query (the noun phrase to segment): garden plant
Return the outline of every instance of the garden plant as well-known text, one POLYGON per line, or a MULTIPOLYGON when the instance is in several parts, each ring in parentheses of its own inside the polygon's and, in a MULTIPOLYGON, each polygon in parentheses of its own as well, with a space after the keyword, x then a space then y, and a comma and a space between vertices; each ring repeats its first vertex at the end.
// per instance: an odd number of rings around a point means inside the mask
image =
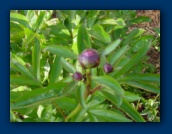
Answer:
POLYGON ((129 31, 129 27, 135 24, 152 21, 149 17, 142 16, 136 17, 136 10, 11 10, 10 13, 10 121, 13 122, 146 122, 150 121, 159 122, 160 106, 160 74, 155 73, 156 68, 151 64, 147 62, 149 58, 147 53, 151 47, 155 47, 159 39, 152 35, 146 34, 144 29, 138 28, 129 31), (147 99, 146 95, 154 96, 147 99))

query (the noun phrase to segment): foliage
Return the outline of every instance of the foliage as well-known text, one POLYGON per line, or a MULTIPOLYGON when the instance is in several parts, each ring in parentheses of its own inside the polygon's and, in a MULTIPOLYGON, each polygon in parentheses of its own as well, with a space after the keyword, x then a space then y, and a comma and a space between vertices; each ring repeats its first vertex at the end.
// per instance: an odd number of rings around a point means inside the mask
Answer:
POLYGON ((129 32, 129 27, 133 24, 150 21, 148 17, 136 17, 136 12, 129 10, 53 10, 24 10, 14 11, 10 11, 10 121, 13 122, 139 122, 152 121, 157 115, 157 107, 159 107, 159 103, 153 100, 146 100, 143 95, 146 93, 153 93, 160 96, 160 78, 159 74, 154 74, 154 66, 147 64, 148 57, 146 54, 150 47, 158 40, 153 36, 143 34, 145 29, 135 29, 129 32), (100 63, 97 68, 83 69, 78 61, 78 55, 87 48, 92 48, 97 50, 101 55, 100 63), (107 62, 113 66, 113 72, 108 74, 103 71, 103 67, 107 62), (82 81, 75 81, 72 76, 76 72, 81 72, 84 78, 82 81), (139 111, 135 106, 136 102, 139 104, 144 102, 145 110, 139 111), (149 116, 147 121, 143 117, 145 114, 149 116))

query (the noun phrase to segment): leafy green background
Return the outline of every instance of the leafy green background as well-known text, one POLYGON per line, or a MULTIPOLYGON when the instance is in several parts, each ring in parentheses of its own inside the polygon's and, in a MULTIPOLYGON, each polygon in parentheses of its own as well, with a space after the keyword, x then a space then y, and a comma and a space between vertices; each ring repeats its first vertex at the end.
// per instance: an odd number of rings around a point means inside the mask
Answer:
POLYGON ((137 28, 128 33, 129 27, 134 24, 152 21, 147 17, 136 17, 136 10, 11 10, 10 13, 10 121, 13 122, 98 122, 133 122, 160 121, 158 114, 158 110, 160 103, 160 75, 155 73, 155 67, 146 61, 150 58, 146 55, 150 47, 154 46, 158 39, 151 35, 144 34, 145 30, 137 28), (84 81, 77 82, 72 79, 72 75, 77 71, 84 73, 77 59, 78 55, 87 48, 95 48, 101 55, 100 65, 96 68, 90 69, 91 76, 90 79, 92 93, 85 96, 87 92, 87 87, 84 81), (110 74, 103 73, 103 66, 106 62, 111 63, 115 70, 110 74), (144 98, 145 94, 154 94, 155 98, 144 98), (139 110, 140 104, 144 105, 144 109, 139 110), (93 90, 97 88, 101 90, 93 90))

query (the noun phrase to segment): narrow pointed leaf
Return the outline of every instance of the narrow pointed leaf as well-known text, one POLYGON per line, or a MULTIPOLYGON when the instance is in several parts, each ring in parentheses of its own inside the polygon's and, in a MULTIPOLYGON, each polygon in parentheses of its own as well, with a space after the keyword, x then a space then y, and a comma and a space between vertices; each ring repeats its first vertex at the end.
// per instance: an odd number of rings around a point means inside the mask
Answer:
POLYGON ((121 40, 122 39, 117 39, 117 40, 113 42, 106 47, 105 48, 102 53, 102 55, 106 55, 110 54, 113 50, 115 50, 116 47, 120 44, 121 40))
POLYGON ((16 60, 14 59, 12 59, 11 64, 12 69, 13 68, 22 74, 22 75, 34 80, 35 79, 33 74, 23 65, 16 60))
POLYGON ((66 95, 70 93, 71 91, 76 90, 78 89, 77 82, 73 81, 67 84, 69 85, 67 86, 61 91, 61 95, 65 96, 66 95))
POLYGON ((102 88, 101 93, 103 93, 103 95, 104 95, 106 99, 113 101, 118 108, 122 103, 123 98, 115 94, 108 91, 106 90, 108 89, 103 89, 102 88))
POLYGON ((160 83, 160 75, 158 74, 133 74, 135 75, 132 74, 130 75, 123 77, 125 78, 120 78, 119 82, 120 81, 124 81, 133 80, 137 80, 146 82, 155 83, 160 83))
POLYGON ((92 109, 88 111, 90 112, 96 116, 101 118, 109 122, 131 122, 131 120, 126 118, 125 116, 109 110, 103 109, 92 109))
POLYGON ((151 22, 151 19, 149 17, 145 16, 140 16, 130 21, 131 24, 133 24, 145 22, 151 22))
POLYGON ((26 28, 31 29, 30 25, 26 17, 23 15, 16 13, 10 13, 10 21, 17 22, 22 25, 22 26, 26 28))
POLYGON ((28 48, 28 46, 35 38, 37 34, 38 33, 33 32, 32 30, 26 29, 25 30, 25 34, 26 38, 23 40, 22 44, 24 49, 28 48))
POLYGON ((133 106, 124 99, 123 99, 121 104, 119 105, 117 104, 120 103, 116 101, 118 100, 111 94, 107 92, 104 91, 102 92, 105 97, 114 104, 118 106, 119 106, 120 109, 121 109, 128 114, 131 118, 137 122, 145 122, 145 120, 143 118, 133 106))
POLYGON ((113 65, 114 65, 121 59, 128 49, 128 45, 126 45, 122 47, 113 53, 112 54, 110 59, 110 63, 113 65))
MULTIPOLYGON (((41 104, 49 103, 53 101, 62 97, 64 96, 60 96, 61 92, 61 91, 66 85, 66 83, 57 83, 55 87, 51 87, 35 89, 35 90, 27 92, 26 94, 23 94, 23 96, 21 96, 17 99, 15 101, 11 102, 10 107, 12 109, 18 109, 30 107, 37 106, 41 104)), ((16 94, 18 93, 16 92, 15 92, 16 94)))
POLYGON ((99 13, 99 10, 90 10, 88 14, 87 24, 88 28, 91 28, 94 24, 96 20, 99 13))
POLYGON ((84 50, 88 48, 91 48, 91 45, 90 38, 88 34, 88 32, 84 25, 81 25, 79 28, 77 38, 77 42, 78 52, 80 53, 84 50))
POLYGON ((87 112, 90 120, 90 122, 99 122, 96 116, 89 112, 87 112))
POLYGON ((160 92, 160 88, 156 86, 152 85, 142 81, 136 80, 130 81, 132 80, 127 80, 122 82, 124 84, 125 84, 135 87, 142 89, 146 91, 155 93, 159 94, 160 92))
POLYGON ((121 26, 121 28, 125 26, 126 25, 123 19, 119 18, 117 20, 113 19, 108 19, 99 21, 97 24, 101 24, 110 25, 114 25, 121 26))
POLYGON ((71 64, 68 62, 62 57, 61 60, 61 64, 64 69, 68 72, 74 74, 76 71, 75 67, 71 64))
POLYGON ((41 80, 40 75, 40 66, 41 52, 40 43, 38 39, 35 39, 35 43, 33 47, 32 54, 32 62, 33 72, 35 76, 35 77, 39 82, 41 80))
POLYGON ((123 45, 131 43, 129 42, 136 37, 137 37, 143 33, 144 33, 144 29, 135 29, 131 32, 127 35, 127 36, 122 42, 123 45))
POLYGON ((11 84, 22 85, 32 85, 41 86, 41 83, 35 80, 30 79, 30 78, 24 76, 20 76, 10 75, 10 82, 11 84))
POLYGON ((61 64, 61 57, 60 56, 56 56, 53 64, 51 68, 50 73, 49 79, 50 83, 56 83, 57 82, 61 72, 62 67, 61 64))
POLYGON ((86 89, 86 87, 84 83, 82 81, 80 84, 80 88, 78 88, 77 93, 77 97, 79 102, 84 109, 86 109, 85 97, 84 96, 86 89))
POLYGON ((119 83, 113 78, 109 76, 105 75, 106 76, 98 76, 100 77, 94 76, 93 75, 92 80, 104 86, 105 87, 109 88, 113 90, 115 94, 120 95, 122 97, 124 94, 124 92, 119 83))
POLYGON ((137 122, 146 122, 142 116, 137 112, 139 111, 135 111, 137 110, 129 103, 127 102, 129 101, 123 100, 122 104, 121 104, 120 108, 124 111, 133 119, 137 122))
POLYGON ((35 30, 36 30, 41 28, 43 23, 44 23, 44 18, 46 14, 46 11, 40 11, 40 13, 35 24, 35 30))
POLYGON ((134 54, 127 64, 124 65, 122 69, 118 71, 115 75, 116 78, 120 77, 121 74, 124 74, 131 70, 133 66, 140 62, 140 61, 147 52, 150 46, 151 42, 149 44, 145 44, 145 46, 139 50, 136 54, 134 54))
POLYGON ((57 45, 50 45, 48 46, 44 49, 50 52, 59 56, 65 57, 66 58, 77 59, 77 56, 72 50, 65 46, 57 45))

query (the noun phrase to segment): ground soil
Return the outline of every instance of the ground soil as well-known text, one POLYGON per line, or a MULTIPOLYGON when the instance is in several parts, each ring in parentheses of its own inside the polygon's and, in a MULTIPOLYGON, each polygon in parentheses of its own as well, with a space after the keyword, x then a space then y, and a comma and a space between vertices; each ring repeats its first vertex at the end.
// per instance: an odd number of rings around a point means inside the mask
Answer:
MULTIPOLYGON (((146 16, 150 17, 152 21, 150 22, 146 22, 140 23, 136 25, 132 26, 134 27, 141 28, 145 29, 145 34, 150 34, 156 37, 157 39, 158 37, 158 36, 156 32, 153 30, 156 28, 160 28, 160 10, 137 10, 136 13, 137 11, 137 16, 146 16)), ((156 73, 159 74, 160 74, 160 52, 156 49, 154 48, 156 47, 151 47, 147 54, 150 58, 148 62, 152 64, 156 67, 156 73)), ((156 46, 160 46, 160 42, 159 41, 157 45, 156 43, 156 46)))
MULTIPOLYGON (((158 36, 156 32, 153 30, 156 28, 160 28, 160 10, 137 10, 136 12, 138 17, 139 16, 146 16, 150 17, 152 21, 150 22, 148 22, 140 23, 131 27, 131 28, 134 27, 141 28, 145 29, 145 34, 150 34, 157 38, 158 38, 158 36)), ((159 74, 160 74, 160 51, 158 51, 153 45, 148 52, 147 55, 151 58, 148 60, 148 64, 149 63, 153 64, 156 68, 156 73, 159 74)), ((144 94, 143 97, 144 98, 148 100, 148 99, 152 99, 156 97, 158 95, 151 93, 146 93, 148 94, 144 94)), ((141 103, 139 108, 138 106, 138 111, 141 112, 145 109, 144 105, 141 105, 141 103)), ((158 109, 157 117, 160 117, 160 104, 158 108, 157 111, 158 109)), ((147 115, 146 115, 142 117, 144 118, 144 119, 148 121, 147 115)), ((157 44, 155 45, 160 47, 160 42, 157 42, 157 44)), ((160 99, 160 96, 159 97, 160 99)))

